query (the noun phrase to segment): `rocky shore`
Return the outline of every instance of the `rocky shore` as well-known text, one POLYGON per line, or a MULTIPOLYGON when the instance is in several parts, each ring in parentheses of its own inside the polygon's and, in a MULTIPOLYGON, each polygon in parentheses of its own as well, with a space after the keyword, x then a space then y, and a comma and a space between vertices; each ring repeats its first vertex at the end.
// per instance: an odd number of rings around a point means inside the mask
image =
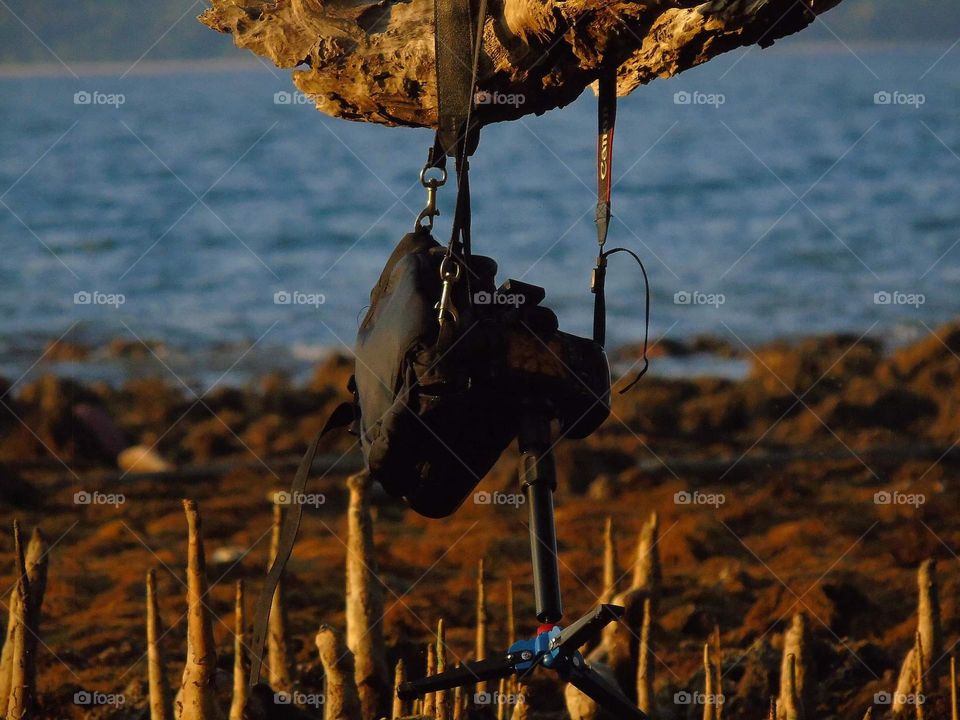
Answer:
MULTIPOLYGON (((902 659, 914 641, 917 569, 928 557, 940 559, 940 602, 946 650, 960 634, 958 483, 960 418, 960 322, 937 328, 921 341, 888 353, 869 337, 829 336, 751 348, 718 342, 658 348, 658 353, 708 352, 744 360, 750 371, 739 380, 645 378, 632 393, 615 398, 613 417, 589 441, 559 445, 558 515, 565 597, 571 618, 595 603, 603 588, 602 535, 607 516, 618 529, 620 558, 630 557, 637 533, 652 510, 659 514, 663 585, 656 621, 657 697, 703 686, 703 642, 719 626, 725 652, 723 688, 730 698, 725 717, 760 717, 780 683, 778 659, 793 613, 804 613, 815 645, 819 717, 860 717, 878 692, 893 691, 902 659)), ((144 674, 143 572, 156 567, 171 648, 185 640, 181 581, 169 567, 182 567, 185 559, 180 498, 191 497, 203 505, 210 566, 210 599, 218 648, 230 648, 233 579, 245 579, 255 591, 267 561, 270 497, 288 483, 300 452, 345 393, 350 360, 331 356, 303 386, 269 375, 247 388, 219 387, 201 398, 172 381, 136 380, 118 386, 83 384, 50 375, 18 384, 0 383, 0 509, 41 527, 52 544, 39 667, 44 709, 57 717, 92 717, 70 701, 79 688, 126 693, 128 707, 103 717, 135 717, 144 674), (114 503, 84 502, 82 493, 115 499, 114 503)), ((466 657, 473 641, 473 580, 477 558, 486 557, 492 626, 502 627, 507 578, 513 581, 520 632, 533 631, 524 507, 485 499, 516 494, 515 454, 511 450, 455 517, 427 522, 383 495, 374 498, 377 555, 389 606, 382 627, 391 653, 407 654, 443 616, 452 650, 466 657)), ((325 499, 308 513, 287 584, 292 637, 311 638, 320 622, 343 624, 346 475, 359 465, 352 437, 340 436, 323 446, 325 472, 310 487, 325 499)), ((315 650, 306 641, 292 648, 302 677, 319 676, 315 650)), ((13 581, 13 546, 0 536, 0 581, 13 581)), ((547 717, 562 717, 562 699, 546 693, 547 717)), ((633 356, 627 348, 615 360, 629 364, 633 356)))

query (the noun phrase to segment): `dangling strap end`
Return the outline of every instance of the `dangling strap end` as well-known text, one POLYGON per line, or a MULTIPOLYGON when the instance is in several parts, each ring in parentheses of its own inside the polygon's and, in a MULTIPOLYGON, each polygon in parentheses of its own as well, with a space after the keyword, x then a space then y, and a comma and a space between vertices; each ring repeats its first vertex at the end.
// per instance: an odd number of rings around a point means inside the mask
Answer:
POLYGON ((602 253, 598 256, 596 266, 592 272, 591 285, 591 290, 594 294, 594 312, 593 333, 594 341, 601 346, 605 345, 606 319, 605 292, 605 281, 607 261, 606 255, 602 253))

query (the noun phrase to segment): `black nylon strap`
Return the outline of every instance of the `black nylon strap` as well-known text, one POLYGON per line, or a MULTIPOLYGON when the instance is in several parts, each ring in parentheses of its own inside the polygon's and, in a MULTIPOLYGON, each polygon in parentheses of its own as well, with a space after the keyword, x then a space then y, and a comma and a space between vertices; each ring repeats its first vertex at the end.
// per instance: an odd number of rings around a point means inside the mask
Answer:
POLYGON ((347 426, 355 420, 356 410, 353 403, 343 403, 332 412, 322 429, 311 443, 298 468, 291 489, 291 503, 282 525, 277 552, 255 606, 253 639, 249 649, 251 665, 248 686, 253 687, 259 683, 263 659, 263 655, 272 603, 275 592, 292 552, 296 540, 302 517, 303 503, 298 500, 303 494, 320 441, 331 430, 347 426))
POLYGON ((598 256, 592 279, 592 290, 595 296, 593 333, 595 341, 601 345, 605 345, 606 321, 605 290, 606 258, 604 247, 607 238, 611 211, 613 144, 616 115, 617 98, 616 89, 616 65, 612 64, 602 69, 598 82, 598 96, 597 179, 597 204, 595 217, 597 230, 598 256))
MULTIPOLYGON (((471 20, 470 0, 434 0, 435 18, 435 42, 438 113, 437 142, 448 155, 459 158, 472 153, 476 146, 479 132, 472 114, 478 56, 475 51, 473 24, 471 20)), ((478 42, 482 34, 483 12, 478 25, 478 42)))

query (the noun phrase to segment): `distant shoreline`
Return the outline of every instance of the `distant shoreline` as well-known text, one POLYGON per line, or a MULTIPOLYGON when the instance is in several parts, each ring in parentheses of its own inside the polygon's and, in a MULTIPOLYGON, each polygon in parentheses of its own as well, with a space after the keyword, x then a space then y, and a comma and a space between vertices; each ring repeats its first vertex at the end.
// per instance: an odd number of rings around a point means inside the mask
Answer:
POLYGON ((40 77, 71 77, 71 71, 82 77, 118 75, 147 75, 189 71, 231 71, 257 69, 276 69, 265 60, 266 67, 254 57, 242 55, 234 58, 219 58, 128 61, 103 61, 66 63, 66 67, 59 63, 0 64, 0 79, 40 77))
MULTIPOLYGON (((223 57, 192 59, 87 61, 61 64, 56 62, 44 63, 0 63, 0 79, 12 79, 36 77, 71 77, 71 72, 83 77, 118 75, 146 75, 196 71, 201 72, 234 71, 257 69, 277 69, 266 60, 261 61, 245 52, 234 57, 223 57)), ((846 53, 851 50, 834 41, 814 41, 786 38, 777 42, 773 47, 781 52, 804 54, 820 52, 846 53)), ((910 49, 928 49, 932 42, 916 40, 892 41, 877 40, 849 43, 849 48, 856 50, 910 49)), ((944 40, 944 49, 950 45, 944 40)))

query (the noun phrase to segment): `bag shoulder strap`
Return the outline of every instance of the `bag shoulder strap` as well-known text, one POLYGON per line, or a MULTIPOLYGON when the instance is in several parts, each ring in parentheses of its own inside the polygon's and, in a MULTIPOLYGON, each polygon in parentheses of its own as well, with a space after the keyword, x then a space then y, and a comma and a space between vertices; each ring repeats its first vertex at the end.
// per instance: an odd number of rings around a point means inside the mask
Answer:
POLYGON ((297 500, 303 495, 312 465, 321 439, 330 431, 350 425, 356 418, 356 403, 346 402, 340 405, 331 413, 322 429, 311 443, 301 461, 292 484, 290 493, 291 502, 282 524, 277 552, 255 606, 253 641, 250 647, 251 663, 249 679, 249 686, 254 687, 260 680, 264 648, 273 598, 295 544, 302 517, 303 503, 297 500))
POLYGON ((435 44, 438 115, 437 144, 441 150, 440 157, 447 155, 460 159, 472 154, 478 141, 479 128, 473 113, 475 84, 479 57, 476 51, 482 41, 482 31, 485 12, 481 12, 475 37, 471 14, 470 0, 434 0, 435 22, 435 44))

